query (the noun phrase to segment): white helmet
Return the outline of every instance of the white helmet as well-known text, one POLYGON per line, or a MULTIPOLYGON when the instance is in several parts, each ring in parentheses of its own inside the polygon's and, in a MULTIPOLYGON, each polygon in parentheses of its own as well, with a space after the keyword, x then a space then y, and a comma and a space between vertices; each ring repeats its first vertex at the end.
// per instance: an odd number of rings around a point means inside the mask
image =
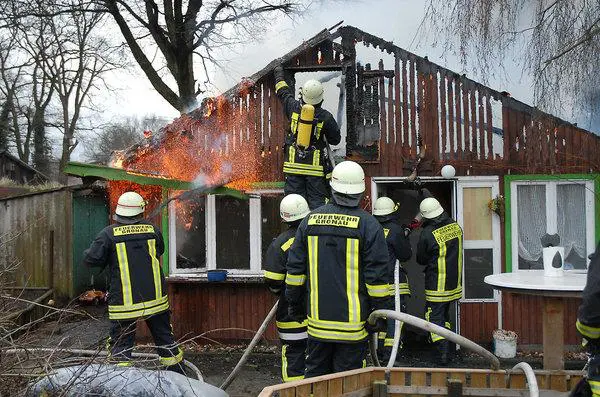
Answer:
POLYGON ((131 217, 144 213, 146 203, 142 197, 142 196, 135 192, 125 192, 119 197, 115 212, 118 216, 131 217))
POLYGON ((311 79, 306 82, 302 88, 302 98, 305 103, 313 105, 317 105, 323 101, 323 96, 324 90, 322 85, 319 81, 311 79))
POLYGON ((424 199, 420 204, 420 213, 423 218, 429 219, 433 219, 442 214, 444 210, 438 200, 432 197, 424 199))
POLYGON ((285 196, 282 200, 280 204, 280 215, 282 219, 286 222, 291 222, 302 219, 308 215, 310 211, 308 204, 305 198, 300 195, 296 194, 290 194, 285 196))
POLYGON ((388 215, 394 212, 398 207, 396 203, 391 199, 387 197, 380 197, 376 200, 373 211, 373 215, 378 216, 383 216, 388 215))
POLYGON ((336 192, 343 194, 359 194, 365 192, 365 175, 361 166, 355 162, 351 161, 343 161, 335 166, 332 172, 330 184, 332 189, 336 192))

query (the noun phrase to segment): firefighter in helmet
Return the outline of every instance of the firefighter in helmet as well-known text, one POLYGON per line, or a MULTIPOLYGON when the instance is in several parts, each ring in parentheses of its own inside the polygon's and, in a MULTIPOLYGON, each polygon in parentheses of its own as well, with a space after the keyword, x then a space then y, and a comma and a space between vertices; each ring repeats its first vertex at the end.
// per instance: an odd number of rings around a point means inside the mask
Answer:
POLYGON ((363 367, 365 363, 368 333, 386 330, 386 319, 380 319, 372 329, 366 321, 372 310, 392 308, 389 291, 388 255, 383 229, 372 215, 358 208, 365 188, 364 170, 357 163, 350 161, 343 161, 334 168, 331 181, 332 202, 313 211, 300 223, 288 257, 286 283, 286 296, 291 316, 300 320, 308 316, 308 338, 305 377, 311 377, 334 372, 339 372, 363 367))
POLYGON ((182 373, 183 352, 175 342, 171 327, 169 305, 165 278, 158 260, 164 251, 164 243, 162 235, 158 228, 142 219, 146 203, 140 194, 133 192, 125 192, 119 197, 114 216, 116 223, 108 226, 99 232, 89 248, 84 253, 83 263, 93 267, 108 267, 109 279, 108 312, 112 324, 108 345, 110 352, 110 359, 122 366, 130 365, 135 338, 136 322, 137 318, 143 318, 151 331, 161 362, 167 369, 182 373))
MULTIPOLYGON (((423 219, 422 228, 417 248, 417 262, 424 267, 425 278, 426 320, 437 325, 451 329, 450 316, 450 309, 453 304, 462 297, 462 279, 463 233, 461 228, 444 210, 438 200, 432 197, 427 197, 420 204, 420 213, 423 219)), ((438 352, 439 364, 444 365, 448 364, 449 342, 440 335, 430 333, 431 342, 435 344, 438 352)))
POLYGON ((327 144, 336 145, 341 141, 340 128, 330 112, 322 108, 324 88, 318 80, 308 80, 302 88, 302 101, 295 100, 293 91, 286 82, 283 68, 279 66, 275 68, 276 93, 282 104, 284 112, 290 123, 285 136, 283 170, 285 177, 284 193, 289 194, 294 193, 299 194, 306 198, 311 210, 325 204, 329 196, 329 188, 327 184, 327 179, 331 170, 327 144))
POLYGON ((587 370, 586 384, 578 385, 579 388, 585 387, 586 390, 579 390, 572 394, 576 396, 587 396, 600 397, 600 243, 596 249, 595 253, 590 256, 591 261, 588 268, 586 285, 583 291, 583 299, 578 311, 578 315, 576 326, 578 330, 584 339, 584 345, 587 349, 590 355, 587 370))
POLYGON ((280 215, 282 219, 289 227, 272 242, 267 251, 265 261, 265 280, 271 291, 280 297, 276 315, 276 324, 282 347, 281 357, 282 363, 282 378, 284 382, 304 379, 305 361, 307 337, 307 322, 306 318, 297 321, 291 318, 288 312, 288 305, 285 299, 285 281, 288 252, 294 240, 298 225, 310 212, 306 200, 298 194, 291 194, 284 197, 280 204, 280 215))
MULTIPOLYGON (((391 297, 395 297, 394 273, 397 260, 399 263, 399 278, 400 310, 406 313, 406 298, 411 292, 409 287, 407 273, 401 263, 410 259, 412 255, 412 250, 408 236, 403 227, 399 224, 398 213, 399 205, 388 197, 379 197, 374 204, 373 214, 383 227, 389 255, 388 269, 390 277, 390 288, 389 293, 391 297)), ((387 332, 382 332, 379 334, 378 355, 381 363, 387 363, 390 356, 394 338, 395 328, 395 321, 390 319, 387 325, 387 332)), ((400 323, 400 332, 402 329, 402 323, 400 323)))

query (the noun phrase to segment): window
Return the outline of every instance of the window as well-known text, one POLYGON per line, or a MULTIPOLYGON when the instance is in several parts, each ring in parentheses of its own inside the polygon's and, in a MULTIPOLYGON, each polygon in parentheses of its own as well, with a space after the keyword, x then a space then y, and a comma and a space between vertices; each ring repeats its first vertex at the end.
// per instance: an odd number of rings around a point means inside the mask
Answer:
POLYGON ((581 180, 555 181, 530 181, 525 180, 511 182, 512 240, 512 264, 517 270, 539 269, 543 268, 541 237, 547 234, 552 235, 557 234, 560 239, 560 244, 565 250, 565 269, 587 269, 587 256, 594 251, 594 185, 592 181, 581 180))
POLYGON ((458 179, 458 198, 459 208, 457 220, 463 227, 463 301, 496 301, 498 296, 494 289, 483 281, 485 276, 500 272, 500 224, 498 216, 492 213, 488 207, 488 203, 499 194, 498 179, 494 177, 468 177, 458 179))
POLYGON ((282 192, 276 190, 253 193, 248 200, 241 200, 229 196, 209 195, 193 202, 170 202, 169 213, 170 274, 186 274, 201 273, 213 269, 227 269, 230 274, 247 275, 260 275, 262 267, 262 259, 270 243, 283 230, 279 215, 279 202, 283 196, 282 192))

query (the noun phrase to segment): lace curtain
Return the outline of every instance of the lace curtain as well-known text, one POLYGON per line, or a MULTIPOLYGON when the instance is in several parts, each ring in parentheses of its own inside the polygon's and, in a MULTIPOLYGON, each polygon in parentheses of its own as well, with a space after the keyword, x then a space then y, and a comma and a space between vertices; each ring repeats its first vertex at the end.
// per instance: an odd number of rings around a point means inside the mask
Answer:
POLYGON ((518 185, 517 190, 518 216, 518 233, 519 237, 518 248, 519 262, 522 268, 530 268, 539 267, 535 264, 541 264, 542 250, 540 239, 547 231, 546 204, 557 210, 550 212, 556 216, 557 226, 557 232, 560 238, 560 245, 565 247, 565 258, 571 258, 573 267, 580 268, 585 268, 587 247, 586 246, 586 225, 585 184, 576 184, 534 185, 518 185), (546 202, 546 189, 556 187, 556 202, 546 202))
POLYGON ((585 269, 586 253, 586 216, 585 193, 585 185, 581 184, 559 184, 557 187, 557 219, 558 233, 561 239, 561 246, 564 246, 565 252, 565 258, 573 257, 572 255, 576 254, 579 260, 578 262, 583 261, 583 266, 585 269))
POLYGON ((519 238, 518 247, 518 251, 519 257, 528 262, 537 262, 541 260, 542 254, 542 248, 540 239, 546 232, 546 186, 542 185, 518 185, 517 190, 518 216, 518 234, 519 238))

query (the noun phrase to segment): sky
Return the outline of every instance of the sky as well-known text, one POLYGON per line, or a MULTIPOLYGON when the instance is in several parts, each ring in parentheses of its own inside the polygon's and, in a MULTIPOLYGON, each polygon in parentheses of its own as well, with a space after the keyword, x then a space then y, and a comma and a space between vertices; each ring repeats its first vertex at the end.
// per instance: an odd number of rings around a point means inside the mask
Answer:
MULTIPOLYGON (((357 0, 333 1, 323 0, 321 6, 315 7, 302 17, 295 20, 287 18, 279 18, 272 23, 262 42, 250 44, 235 49, 235 53, 221 54, 231 60, 222 63, 222 68, 214 70, 211 79, 216 88, 214 94, 225 90, 234 85, 243 77, 251 74, 267 65, 271 60, 283 55, 320 31, 334 25, 343 20, 345 25, 351 25, 387 40, 393 41, 396 45, 422 56, 428 56, 430 60, 457 72, 463 72, 457 58, 450 55, 442 56, 442 48, 431 48, 431 40, 427 38, 414 39, 424 14, 424 0, 357 0)), ((167 104, 153 89, 141 72, 119 78, 119 92, 108 100, 108 114, 120 116, 155 114, 167 117, 177 117, 178 113, 167 104)), ((509 91, 516 98, 525 102, 530 102, 532 98, 530 85, 531 81, 522 75, 515 63, 508 60, 505 74, 490 78, 489 84, 493 89, 509 91)))

